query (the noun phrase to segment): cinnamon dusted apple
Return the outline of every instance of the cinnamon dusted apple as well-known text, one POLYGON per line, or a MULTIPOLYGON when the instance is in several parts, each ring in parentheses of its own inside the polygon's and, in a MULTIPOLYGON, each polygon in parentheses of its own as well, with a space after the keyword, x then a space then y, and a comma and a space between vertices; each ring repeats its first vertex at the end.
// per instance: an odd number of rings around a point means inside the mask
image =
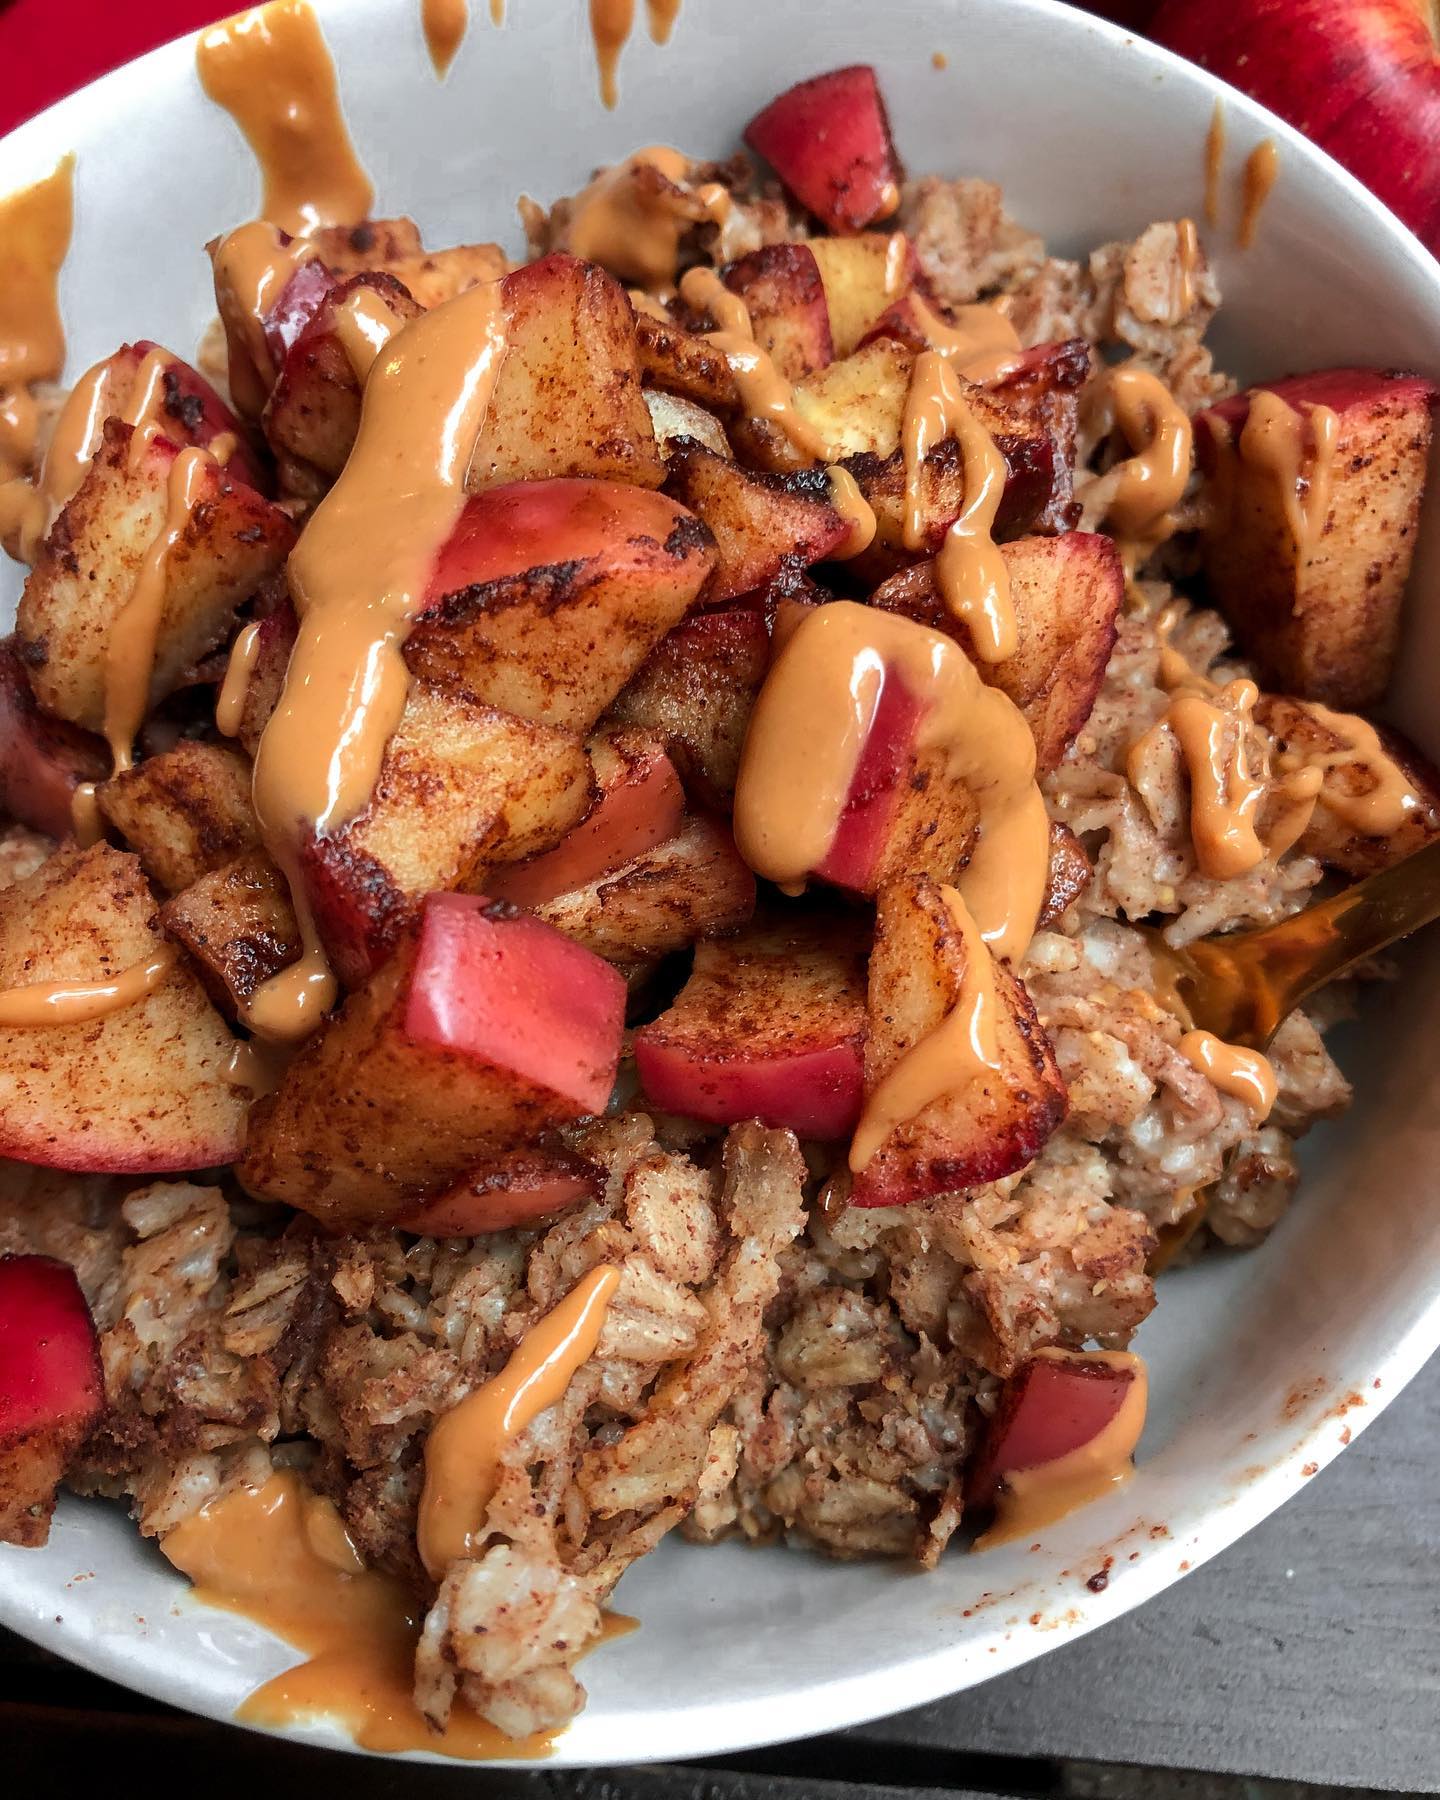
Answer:
POLYGON ((80 783, 99 779, 106 771, 109 761, 103 740, 41 710, 31 688, 16 638, 0 641, 0 812, 56 839, 70 831, 73 794, 80 783))
POLYGON ((865 64, 821 74, 787 89, 751 120, 744 132, 745 142, 772 165, 793 195, 833 231, 856 231, 894 212, 899 203, 900 167, 874 70, 865 64))

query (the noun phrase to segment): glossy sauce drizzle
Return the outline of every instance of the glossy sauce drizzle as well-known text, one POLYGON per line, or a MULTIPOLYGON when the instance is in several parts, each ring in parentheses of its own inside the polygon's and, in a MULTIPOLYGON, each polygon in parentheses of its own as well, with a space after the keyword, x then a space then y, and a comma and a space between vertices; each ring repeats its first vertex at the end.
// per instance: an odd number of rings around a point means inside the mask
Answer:
POLYGON ((260 1489, 235 1488, 171 1530, 161 1542, 166 1557, 193 1582, 196 1600, 254 1620, 304 1652, 306 1660, 268 1682, 247 1698, 236 1716, 253 1724, 281 1726, 316 1717, 332 1717, 365 1749, 390 1753, 425 1750, 467 1759, 545 1755, 553 1741, 548 1734, 512 1741, 457 1701, 444 1732, 432 1731, 413 1700, 414 1654, 420 1620, 412 1592, 396 1578, 366 1569, 333 1504, 310 1491, 292 1470, 274 1473, 260 1489))
POLYGON ((263 181, 262 216, 290 233, 300 236, 324 225, 354 224, 367 217, 373 198, 373 186, 358 161, 341 111, 334 66, 315 15, 307 0, 270 0, 270 4, 243 12, 203 33, 196 48, 197 72, 207 95, 231 114, 249 142, 259 164, 263 181))
MULTIPOLYGON (((1064 1517, 1125 1483, 1133 1472, 1132 1461, 1146 1418, 1148 1381, 1145 1363, 1133 1353, 1113 1351, 1085 1351, 1086 1360, 1129 1372, 1130 1378, 1121 1404, 1101 1432, 1066 1455, 1033 1468, 1008 1471, 997 1495, 995 1522, 974 1546, 978 1550, 1023 1537, 1032 1537, 1064 1517)), ((1035 1355, 1068 1362, 1074 1353, 1042 1348, 1035 1355)))
MULTIPOLYGON (((1335 454, 1339 433, 1338 415, 1326 405, 1308 405, 1302 412, 1268 389, 1255 391, 1238 442, 1238 457, 1244 467, 1260 471, 1276 483, 1302 566, 1312 556, 1329 516, 1335 454)), ((1297 593, 1296 612, 1303 610, 1297 593)))
POLYGON ((1277 1096, 1277 1083, 1274 1069, 1268 1058, 1258 1051, 1225 1042, 1208 1031, 1193 1030, 1184 1034, 1178 1047, 1181 1055, 1221 1091, 1247 1102, 1256 1125, 1263 1122, 1273 1109, 1277 1096))
POLYGON ((0 991, 0 1027, 11 1029, 35 1029, 76 1024, 99 1019, 139 1002, 160 985, 176 964, 177 951, 167 944, 147 962, 130 967, 114 977, 91 982, 62 979, 30 983, 0 991))
POLYGON ((1278 148, 1274 140, 1267 138, 1252 150, 1245 163, 1243 177, 1243 209, 1238 241, 1242 249, 1253 246, 1261 212, 1278 176, 1279 168, 1278 148))
POLYGON ((0 421, 0 483, 23 475, 33 467, 40 419, 29 388, 33 383, 56 379, 64 368, 65 340, 58 299, 58 282, 72 230, 74 156, 64 156, 48 177, 0 201, 0 421))
MULTIPOLYGON (((1303 756, 1298 772, 1318 772, 1321 784, 1317 790, 1319 804, 1353 831, 1372 836, 1387 836, 1424 808, 1423 798, 1398 762, 1388 753, 1374 725, 1357 715, 1336 712, 1318 702, 1304 702, 1305 710, 1339 742, 1331 750, 1312 749, 1303 756), (1368 790, 1351 794, 1345 786, 1327 779, 1331 774, 1350 768, 1363 769, 1373 777, 1368 790)), ((1288 767, 1290 758, 1281 758, 1281 767, 1288 767)))
POLYGON ((688 228, 711 215, 717 202, 688 187, 691 159, 671 146, 654 145, 640 148, 616 164, 601 171, 572 201, 564 233, 564 247, 577 257, 599 263, 622 280, 652 288, 673 282, 677 271, 680 239, 688 228), (644 170, 658 171, 664 182, 645 179, 644 170))
POLYGON ((965 955, 959 994, 941 1024, 909 1049, 868 1096, 850 1146, 849 1168, 858 1174, 896 1129, 916 1117, 936 1099, 965 1090, 974 1080, 999 1069, 995 963, 961 895, 951 886, 940 887, 954 926, 964 942, 965 955))
POLYGON ((466 1556, 482 1528, 506 1448, 539 1414, 559 1401, 577 1370, 594 1354, 611 1300, 621 1280, 619 1268, 605 1265, 592 1269, 557 1306, 530 1328, 502 1371, 438 1419, 426 1440, 424 1481, 417 1526, 418 1548, 426 1570, 438 1581, 451 1563, 466 1556))
POLYGON ((429 54, 437 76, 444 78, 467 32, 469 20, 468 0, 422 0, 422 26, 429 54))
POLYGON ((311 518, 288 562, 288 578, 300 625, 279 705, 261 737, 255 764, 253 798, 265 845, 291 885, 304 946, 300 960, 269 980, 253 995, 244 1022, 261 1037, 285 1039, 306 1035, 333 1001, 337 989, 304 894, 299 858, 309 837, 335 831, 365 808, 376 782, 387 743, 399 723, 410 685, 401 650, 410 622, 423 601, 435 558, 464 506, 464 477, 484 420, 504 349, 503 311, 498 282, 477 286, 408 323, 379 354, 366 382, 356 443, 342 473, 311 518))
POLYGON ((300 238, 292 238, 268 220, 254 220, 241 225, 219 241, 212 256, 217 306, 225 327, 229 355, 228 376, 232 397, 240 413, 250 418, 258 418, 269 395, 276 373, 265 329, 265 318, 296 271, 315 255, 315 248, 300 238))
POLYGON ((589 16, 600 84, 600 94, 605 108, 613 110, 618 100, 617 80, 619 59, 633 27, 635 0, 589 0, 589 16))
POLYGON ((1174 533, 1173 511, 1183 495, 1192 467, 1193 431, 1189 417, 1160 380, 1145 370, 1122 367, 1110 371, 1102 400, 1133 453, 1097 479, 1095 491, 1102 501, 1105 519, 1113 527, 1128 569, 1132 571, 1142 559, 1174 533))
MULTIPOLYGON (((918 292, 910 293, 907 302, 931 350, 953 364, 963 378, 978 385, 990 385, 1013 373, 1025 355, 1012 322, 995 306, 981 303, 954 307, 954 323, 948 323, 932 309, 918 292)), ((905 243, 902 232, 894 235, 905 243)))
POLYGON ((876 516, 850 471, 839 465, 831 465, 827 472, 830 488, 830 503, 844 520, 848 528, 848 537, 829 554, 837 560, 845 560, 859 555, 873 543, 877 528, 876 516))
POLYGON ((964 480, 964 506, 947 531, 936 561, 936 583, 949 612, 966 626, 979 658, 992 665, 1015 654, 1017 625, 1011 598, 1008 568, 992 535, 1007 476, 1006 461, 962 394, 958 378, 938 351, 925 351, 916 357, 901 429, 906 483, 905 543, 911 550, 923 550, 926 519, 923 472, 927 455, 945 438, 954 436, 961 452, 964 480))
POLYGON ((926 703, 916 732, 917 754, 943 753, 947 777, 967 784, 981 813, 977 846, 956 886, 993 955, 1017 961, 1030 941, 1047 881, 1049 826, 1035 776, 1035 744, 1024 717, 1004 693, 983 683, 974 664, 951 638, 911 621, 848 601, 835 601, 803 616, 778 653, 756 703, 743 751, 733 814, 736 840, 748 865, 762 876, 794 890, 824 859, 833 841, 886 680, 895 679, 926 703))
POLYGON ((1250 716, 1259 693, 1253 682, 1239 679, 1214 692, 1214 699, 1193 691, 1177 692, 1162 719, 1133 746, 1129 758, 1130 780, 1141 789, 1144 765, 1159 735, 1174 734, 1186 764, 1190 788, 1190 831, 1198 868, 1207 878, 1224 880, 1246 873, 1264 859, 1268 849, 1258 834, 1259 813, 1267 785, 1264 769, 1252 767, 1248 738, 1250 716))
POLYGON ((1206 220, 1213 230, 1219 223, 1219 204, 1226 138, 1223 103, 1216 100, 1205 142, 1204 173, 1204 210, 1206 220))
POLYGON ((215 709, 216 726, 221 735, 233 738, 239 731, 249 686, 260 645, 261 624, 253 622, 243 627, 233 642, 215 709))
POLYGON ((81 485, 92 461, 107 417, 117 410, 111 359, 107 358, 91 367, 75 384, 60 411, 38 477, 33 485, 18 479, 0 487, 0 539, 8 540, 13 532, 21 559, 33 564, 57 516, 81 485))

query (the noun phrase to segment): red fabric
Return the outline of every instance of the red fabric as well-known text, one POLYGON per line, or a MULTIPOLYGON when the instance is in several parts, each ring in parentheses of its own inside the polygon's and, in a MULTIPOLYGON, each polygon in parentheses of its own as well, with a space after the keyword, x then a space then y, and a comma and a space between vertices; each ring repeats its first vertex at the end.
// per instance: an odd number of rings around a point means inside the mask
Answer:
POLYGON ((7 73, 0 85, 0 135, 110 69, 180 35, 229 15, 236 8, 207 0, 7 0, 0 0, 0 69, 7 73))

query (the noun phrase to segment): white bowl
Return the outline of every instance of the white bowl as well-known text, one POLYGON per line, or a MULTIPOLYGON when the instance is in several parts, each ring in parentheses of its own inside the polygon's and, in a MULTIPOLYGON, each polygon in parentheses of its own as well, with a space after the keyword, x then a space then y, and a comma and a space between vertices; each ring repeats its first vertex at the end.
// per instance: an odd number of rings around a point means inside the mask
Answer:
MULTIPOLYGON (((1028 1545, 949 1557, 928 1577, 879 1563, 845 1566, 794 1552, 666 1545, 627 1576, 617 1600, 643 1627, 585 1662, 591 1704, 557 1747, 556 1764, 615 1763, 725 1752, 844 1726, 937 1698, 1028 1660, 1158 1592, 1275 1509, 1389 1401, 1440 1340, 1440 1283, 1430 1249, 1440 1226, 1440 1078, 1427 1053, 1426 1018, 1440 999, 1440 943, 1434 943, 1341 1042, 1358 1097, 1348 1124, 1314 1133, 1302 1198, 1261 1252, 1217 1259, 1168 1279, 1138 1343, 1152 1367, 1153 1408, 1133 1483, 1028 1545), (1086 1584, 1113 1557, 1103 1592, 1086 1584)), ((602 110, 580 5, 516 0, 501 31, 472 0, 473 26, 445 85, 437 85, 422 43, 418 0, 318 0, 358 149, 375 178, 379 210, 415 214, 431 243, 518 237, 512 203, 522 189, 547 201, 636 144, 667 140, 697 152, 726 152, 755 108, 792 80, 855 60, 876 62, 909 167, 1003 180, 1014 214, 1071 253, 1201 207, 1205 135, 1219 95, 1229 124, 1225 229, 1206 233, 1226 297, 1214 338, 1221 365, 1253 379, 1341 361, 1440 369, 1440 266, 1342 169, 1260 108, 1171 56, 1049 0, 688 0, 668 48, 636 34, 623 59, 619 111, 602 110), (1264 136, 1279 140, 1281 173, 1251 252, 1233 248, 1239 167, 1264 136)), ((109 75, 0 143, 0 193, 45 174, 64 150, 78 149, 76 229, 63 285, 73 370, 140 335, 189 351, 212 309, 203 241, 256 210, 257 172, 231 120, 202 96, 184 40, 109 75)), ((0 1620, 50 1649, 142 1691, 219 1719, 295 1654, 248 1623, 200 1608, 117 1508, 66 1500, 45 1551, 0 1551, 0 1620)), ((1394 715, 1434 754, 1440 748, 1430 671, 1440 652, 1440 505, 1432 491, 1394 715)), ((8 619, 19 579, 0 569, 0 621, 8 619)), ((296 1736, 344 1746, 341 1733, 320 1724, 296 1736)))

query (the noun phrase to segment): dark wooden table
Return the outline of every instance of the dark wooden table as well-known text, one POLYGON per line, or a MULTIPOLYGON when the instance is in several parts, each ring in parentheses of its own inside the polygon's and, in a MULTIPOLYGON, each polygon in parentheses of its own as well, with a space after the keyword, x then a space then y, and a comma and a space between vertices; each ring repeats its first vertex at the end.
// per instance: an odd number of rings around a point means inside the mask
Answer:
POLYGON ((298 1794, 368 1800, 385 1796, 482 1794, 489 1800, 967 1800, 974 1796, 1066 1796, 1090 1800, 1316 1800, 1322 1795, 1382 1792, 1440 1793, 1440 1359, 1351 1448, 1278 1515, 1164 1596, 1100 1631, 957 1698, 844 1734, 706 1764, 577 1774, 410 1767, 296 1749, 156 1707, 0 1635, 0 1796, 142 1793, 163 1800, 177 1792, 217 1800, 298 1794))

